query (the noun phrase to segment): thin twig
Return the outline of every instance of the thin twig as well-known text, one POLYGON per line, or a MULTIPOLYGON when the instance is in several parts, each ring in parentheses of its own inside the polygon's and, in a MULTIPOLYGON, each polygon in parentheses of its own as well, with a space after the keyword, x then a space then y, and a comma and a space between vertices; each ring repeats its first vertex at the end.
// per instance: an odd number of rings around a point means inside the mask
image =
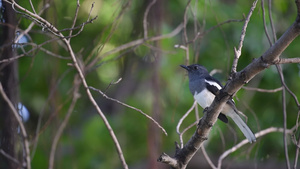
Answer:
MULTIPOLYGON (((77 19, 79 11, 80 5, 80 4, 79 0, 77 0, 77 4, 74 17, 70 32, 69 31, 69 36, 71 36, 73 31, 73 29, 75 26, 77 19)), ((69 43, 71 39, 72 38, 69 38, 69 43)))
POLYGON ((196 126, 197 125, 199 121, 197 119, 196 121, 188 126, 180 133, 179 132, 179 137, 181 144, 180 145, 181 147, 179 148, 183 148, 183 134, 187 131, 194 126, 196 126))
POLYGON ((183 26, 183 24, 180 24, 171 32, 167 34, 163 35, 161 35, 153 37, 150 38, 146 41, 143 39, 138 39, 122 45, 111 50, 101 55, 99 58, 103 58, 109 55, 119 52, 128 48, 129 48, 140 45, 146 42, 149 42, 156 41, 164 39, 170 38, 176 35, 182 30, 183 26))
POLYGON ((75 76, 74 81, 74 87, 72 100, 71 104, 63 121, 59 127, 54 138, 52 143, 50 155, 49 160, 49 167, 47 168, 52 169, 54 166, 55 154, 58 142, 69 120, 74 109, 76 103, 79 97, 79 93, 78 92, 80 85, 80 81, 78 77, 79 76, 75 76))
MULTIPOLYGON (((62 33, 58 31, 58 29, 48 22, 48 21, 33 13, 32 13, 19 5, 13 0, 12 0, 13 4, 13 7, 16 7, 25 13, 20 13, 25 15, 29 15, 29 18, 33 19, 38 22, 42 24, 43 28, 47 28, 52 34, 59 37, 63 42, 66 46, 71 56, 74 66, 76 69, 79 75, 83 85, 85 89, 89 99, 97 111, 104 123, 108 130, 111 137, 112 138, 117 150, 120 159, 123 167, 124 169, 128 169, 128 165, 127 165, 121 148, 118 140, 115 134, 106 117, 103 113, 93 97, 90 91, 83 72, 79 64, 72 47, 71 47, 70 43, 62 33)), ((15 11, 19 13, 21 12, 17 11, 15 11)))
MULTIPOLYGON (((285 88, 283 88, 282 92, 282 96, 283 114, 283 124, 284 128, 283 135, 284 148, 286 164, 287 165, 287 169, 290 169, 290 166, 287 143, 287 136, 286 132, 287 128, 287 121, 286 104, 286 92, 285 88)), ((262 0, 263 18, 263 22, 265 33, 268 39, 270 46, 274 45, 273 44, 269 36, 267 29, 266 22, 265 23, 264 9, 263 0, 262 0)), ((276 67, 279 74, 282 86, 282 87, 286 86, 284 81, 284 77, 282 71, 281 66, 277 64, 276 67)), ((276 39, 276 34, 274 38, 276 39)), ((279 59, 277 60, 280 60, 280 56, 279 59)), ((272 18, 271 15, 270 18, 272 18)))
POLYGON ((270 23, 272 31, 274 42, 278 41, 277 40, 277 38, 275 28, 273 23, 272 14, 272 7, 271 9, 272 6, 271 5, 272 1, 270 0, 268 0, 268 10, 270 23))
POLYGON ((255 0, 252 5, 252 7, 251 7, 249 12, 246 18, 244 26, 243 26, 240 38, 239 45, 238 44, 238 49, 234 48, 234 58, 232 66, 231 75, 235 74, 236 73, 236 69, 237 67, 238 61, 241 55, 241 51, 242 49, 245 36, 248 23, 249 23, 251 16, 253 12, 256 7, 256 5, 258 1, 259 0, 255 0))
MULTIPOLYGON (((35 23, 36 22, 31 22, 27 29, 23 31, 21 31, 21 32, 18 36, 14 41, 16 44, 25 34, 29 34, 28 33, 33 27, 35 23)), ((49 3, 46 3, 45 5, 39 13, 38 15, 41 15, 46 9, 50 7, 49 3)))
POLYGON ((300 138, 299 136, 297 143, 296 147, 297 145, 296 151, 294 163, 294 169, 297 169, 298 159, 299 155, 300 143, 300 138))
MULTIPOLYGON (((61 59, 70 60, 71 58, 72 57, 67 57, 59 55, 48 50, 42 47, 43 46, 47 44, 48 43, 45 43, 38 45, 34 43, 26 43, 26 45, 29 45, 34 46, 32 49, 26 52, 24 50, 24 53, 11 58, 0 60, 0 63, 11 62, 16 60, 22 57, 28 56, 29 55, 37 50, 40 50, 51 56, 61 59)), ((53 41, 45 41, 49 43, 53 41)), ((19 45, 21 44, 19 43, 15 43, 19 45)))
POLYGON ((209 33, 215 29, 225 24, 235 22, 240 22, 245 21, 244 17, 243 19, 230 19, 223 22, 216 24, 218 25, 213 26, 206 30, 201 34, 198 35, 192 42, 197 38, 198 38, 205 35, 209 33))
POLYGON ((205 149, 205 146, 201 146, 201 149, 204 156, 206 160, 212 169, 217 169, 217 168, 213 163, 209 157, 205 149))
POLYGON ((104 115, 102 111, 96 102, 89 89, 89 87, 87 83, 83 73, 80 67, 76 57, 70 44, 66 39, 63 39, 63 40, 67 46, 68 49, 70 53, 75 67, 78 72, 79 75, 85 88, 89 99, 93 105, 96 109, 98 113, 103 121, 109 132, 113 140, 115 145, 120 159, 123 167, 124 169, 128 169, 128 165, 126 163, 121 147, 117 138, 105 115, 104 115))
MULTIPOLYGON (((228 151, 223 152, 221 156, 220 156, 218 160, 218 164, 217 168, 220 169, 221 169, 223 159, 224 159, 230 154, 236 151, 240 148, 250 142, 246 139, 242 140, 241 142, 227 150, 228 151)), ((267 134, 274 132, 284 132, 284 129, 282 128, 271 127, 256 133, 255 136, 257 138, 261 137, 267 134)), ((294 128, 290 129, 285 131, 289 134, 292 134, 294 129, 294 128)))
POLYGON ((30 4, 31 7, 34 13, 36 14, 36 12, 31 0, 29 0, 30 4))
POLYGON ((195 100, 193 104, 189 110, 181 117, 176 127, 176 131, 179 135, 180 134, 180 130, 179 132, 180 128, 180 127, 183 121, 190 113, 195 107, 197 103, 196 100, 195 100))
MULTIPOLYGON (((54 87, 51 89, 47 99, 42 107, 40 112, 38 113, 39 115, 37 124, 35 132, 35 137, 33 138, 31 143, 32 145, 31 159, 33 160, 37 146, 39 138, 41 132, 41 128, 43 116, 47 105, 49 105, 49 103, 51 99, 55 94, 55 92, 57 89, 62 80, 70 73, 71 69, 69 69, 63 73, 62 74, 60 78, 55 83, 54 87)), ((43 125, 47 125, 47 121, 46 123, 43 125)), ((66 99, 69 100, 69 99, 70 98, 66 99)), ((64 106, 64 103, 63 104, 64 106)))
POLYGON ((273 93, 277 92, 282 91, 284 87, 282 86, 278 88, 274 89, 263 89, 259 88, 247 87, 243 86, 242 88, 246 90, 259 92, 268 93, 273 93))
POLYGON ((25 128, 22 122, 22 120, 17 110, 13 104, 9 99, 5 92, 1 83, 0 84, 0 92, 4 100, 6 101, 10 108, 18 123, 21 129, 21 132, 23 137, 25 153, 26 160, 25 164, 27 168, 27 169, 31 169, 30 151, 29 147, 28 136, 25 128))
POLYGON ((269 35, 267 28, 265 15, 264 0, 261 0, 261 4, 262 12, 263 22, 265 34, 270 44, 272 44, 272 42, 269 35))
MULTIPOLYGON (((199 119, 198 119, 199 117, 196 116, 196 122, 195 122, 191 124, 187 127, 181 132, 180 131, 180 127, 183 121, 191 112, 194 108, 197 108, 196 104, 197 106, 197 104, 196 100, 195 100, 192 106, 180 119, 176 127, 176 131, 179 135, 180 145, 182 149, 183 145, 183 135, 187 130, 196 125, 199 119)), ((199 112, 197 111, 196 111, 196 114, 199 112)))
POLYGON ((0 152, 3 156, 12 161, 18 165, 20 165, 20 163, 17 159, 13 157, 9 154, 4 151, 5 150, 0 149, 0 152))
POLYGON ((143 21, 144 35, 144 39, 148 39, 148 31, 147 24, 148 24, 147 20, 148 14, 151 8, 156 2, 156 0, 152 0, 151 2, 147 7, 145 11, 143 21))
MULTIPOLYGON (((290 169, 290 164, 288 151, 287 134, 287 120, 286 103, 286 92, 284 88, 282 91, 282 102, 283 108, 282 106, 283 112, 283 124, 284 128, 283 137, 284 145, 285 157, 286 161, 287 169, 290 169)), ((279 66, 281 65, 276 65, 277 70, 279 74, 282 85, 283 86, 285 86, 284 78, 281 67, 279 66)))
POLYGON ((185 8, 183 22, 183 31, 184 41, 185 49, 186 60, 185 62, 187 66, 189 63, 189 48, 188 41, 187 30, 186 26, 187 28, 188 18, 188 7, 190 6, 191 0, 188 0, 187 4, 185 8))
MULTIPOLYGON (((111 38, 115 32, 116 29, 118 25, 118 23, 120 19, 125 12, 127 8, 129 8, 131 1, 129 0, 123 4, 121 9, 118 15, 113 21, 110 25, 108 25, 103 29, 102 34, 109 28, 110 28, 110 31, 104 41, 105 42, 101 42, 101 46, 98 48, 95 49, 100 53, 111 38)), ((98 61, 102 59, 102 56, 99 56, 90 61, 91 57, 88 57, 85 61, 85 63, 90 63, 86 66, 87 70, 88 70, 92 68, 98 61)), ((90 56, 92 56, 91 54, 90 56)))
POLYGON ((90 86, 89 88, 100 93, 103 97, 107 99, 115 102, 126 107, 130 108, 139 112, 143 115, 149 119, 154 123, 162 130, 165 135, 167 135, 167 133, 165 129, 156 121, 150 116, 145 113, 141 110, 132 106, 131 106, 116 99, 112 98, 109 97, 100 90, 90 86))

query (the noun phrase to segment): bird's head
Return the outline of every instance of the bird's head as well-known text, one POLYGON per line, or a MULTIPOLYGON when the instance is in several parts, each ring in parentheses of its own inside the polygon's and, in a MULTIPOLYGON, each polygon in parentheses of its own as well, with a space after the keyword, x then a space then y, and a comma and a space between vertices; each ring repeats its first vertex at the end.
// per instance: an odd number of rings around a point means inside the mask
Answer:
POLYGON ((188 71, 189 78, 191 79, 195 78, 199 78, 199 76, 206 76, 208 73, 207 69, 203 66, 198 64, 193 64, 188 66, 182 65, 180 65, 180 66, 188 71))

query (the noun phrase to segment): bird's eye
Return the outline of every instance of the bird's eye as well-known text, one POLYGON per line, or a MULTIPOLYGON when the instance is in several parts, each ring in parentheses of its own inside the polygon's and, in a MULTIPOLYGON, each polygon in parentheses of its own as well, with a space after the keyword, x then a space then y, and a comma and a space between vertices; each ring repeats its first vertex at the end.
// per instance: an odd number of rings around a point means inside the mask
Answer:
POLYGON ((198 70, 198 66, 194 66, 194 70, 198 70))

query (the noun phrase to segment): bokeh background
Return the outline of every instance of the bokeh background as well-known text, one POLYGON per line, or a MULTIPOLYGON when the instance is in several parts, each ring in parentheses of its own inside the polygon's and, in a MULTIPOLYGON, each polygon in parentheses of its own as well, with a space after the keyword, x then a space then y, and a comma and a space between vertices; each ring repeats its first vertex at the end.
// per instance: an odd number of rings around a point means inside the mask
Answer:
MULTIPOLYGON (((141 110, 155 119, 167 130, 168 136, 164 135, 161 130, 148 119, 138 112, 106 99, 99 92, 92 91, 94 97, 111 124, 121 145, 126 160, 130 168, 169 168, 155 161, 163 151, 173 156, 175 152, 174 141, 180 142, 175 128, 179 120, 193 104, 193 98, 188 89, 188 80, 185 70, 178 65, 197 63, 204 65, 210 71, 219 70, 214 76, 225 84, 229 76, 234 54, 234 47, 237 47, 244 22, 240 21, 247 15, 253 2, 238 0, 192 0, 187 8, 188 1, 176 0, 169 1, 161 0, 156 2, 149 12, 147 19, 148 38, 168 34, 186 20, 186 37, 183 29, 176 35, 156 41, 148 41, 108 55, 105 53, 133 41, 144 38, 143 20, 146 8, 153 0, 97 0, 81 0, 76 26, 87 20, 92 6, 91 18, 98 16, 94 22, 86 25, 81 33, 71 39, 73 50, 85 69, 85 75, 88 85, 101 90, 108 96, 135 107, 141 110), (176 48, 177 45, 187 46, 188 51, 181 48, 176 48), (199 31, 200 37, 194 40, 199 31), (121 78, 118 83, 109 85, 121 78), (97 62, 92 61, 98 58, 97 62)), ((73 79, 77 73, 71 64, 70 55, 59 39, 41 46, 44 50, 37 50, 19 59, 20 102, 27 107, 30 114, 29 120, 25 123, 31 141, 32 167, 41 169, 48 167, 49 155, 54 136, 66 113, 71 102, 73 79), (46 50, 65 58, 63 59, 47 54, 46 50), (39 138, 35 148, 33 140, 37 134, 39 138), (38 122, 41 128, 37 131, 38 122)), ((55 168, 93 169, 100 168, 122 168, 113 142, 103 122, 87 97, 85 90, 81 86, 79 99, 63 134, 58 144, 55 161, 55 168)), ((264 93, 242 89, 235 96, 237 108, 248 117, 248 125, 255 132, 270 127, 283 127, 282 92, 264 93)), ((256 144, 246 145, 225 159, 223 168, 252 168, 285 167, 285 158, 282 132, 275 132, 257 139, 256 144)), ((261 1, 259 1, 248 26, 241 57, 238 64, 238 70, 242 69, 254 59, 261 56, 269 47, 263 25, 261 1)), ((242 140, 244 136, 231 121, 227 125, 218 120, 205 144, 206 151, 215 164, 219 155, 242 140)), ((50 22, 60 30, 71 27, 77 5, 75 0, 31 0, 38 12, 49 2, 50 7, 45 10, 41 16, 50 22)), ((280 37, 296 18, 296 9, 294 1, 278 0, 271 2, 272 8, 271 12, 276 35, 280 37)), ((258 75, 246 86, 267 89, 281 88, 281 81, 274 65, 258 75)), ((300 98, 300 64, 286 64, 282 66, 286 84, 300 98)), ((28 43, 40 44, 54 38, 50 33, 35 25, 28 35, 28 43)), ((286 96, 287 112, 287 128, 293 127, 298 121, 298 109, 293 98, 287 92, 286 96)), ((299 39, 296 39, 280 57, 299 57, 299 39)), ((203 159, 203 154, 199 151, 188 168, 207 168, 209 164, 203 159)), ((295 159, 296 147, 288 134, 289 157, 292 165, 295 159)), ((17 14, 19 29, 25 30, 32 21, 17 14)), ((196 121, 194 110, 183 123, 181 130, 196 121)), ((265 1, 266 26, 273 41, 268 10, 268 2, 265 1)), ((196 127, 192 127, 183 137, 184 143, 191 137, 196 127)), ((21 6, 31 10, 29 1, 18 1, 21 6)), ((26 51, 32 49, 32 44, 22 47, 26 51)), ((24 53, 21 48, 17 48, 18 55, 24 53)), ((202 110, 199 106, 199 115, 202 116, 202 110)), ((295 132, 297 139, 299 133, 295 132)), ((62 33, 68 35, 68 31, 62 33)))

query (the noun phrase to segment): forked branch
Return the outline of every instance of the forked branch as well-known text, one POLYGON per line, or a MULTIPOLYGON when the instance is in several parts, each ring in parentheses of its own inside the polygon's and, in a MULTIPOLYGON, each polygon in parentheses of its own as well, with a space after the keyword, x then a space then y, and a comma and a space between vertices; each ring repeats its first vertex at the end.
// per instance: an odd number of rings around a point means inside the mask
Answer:
POLYGON ((247 66, 242 70, 236 73, 227 83, 221 91, 219 95, 217 95, 210 107, 207 109, 199 123, 197 129, 193 135, 190 139, 182 149, 176 149, 175 157, 169 158, 165 158, 167 154, 162 154, 158 161, 169 164, 172 168, 181 169, 185 169, 191 159, 198 150, 203 144, 203 142, 207 139, 210 132, 212 126, 214 125, 223 106, 231 96, 247 83, 260 72, 277 62, 279 60, 282 53, 296 37, 298 37, 300 33, 300 16, 299 11, 300 7, 300 0, 296 0, 296 4, 298 11, 296 20, 276 42, 276 43, 267 50, 262 56, 255 59, 247 66))

